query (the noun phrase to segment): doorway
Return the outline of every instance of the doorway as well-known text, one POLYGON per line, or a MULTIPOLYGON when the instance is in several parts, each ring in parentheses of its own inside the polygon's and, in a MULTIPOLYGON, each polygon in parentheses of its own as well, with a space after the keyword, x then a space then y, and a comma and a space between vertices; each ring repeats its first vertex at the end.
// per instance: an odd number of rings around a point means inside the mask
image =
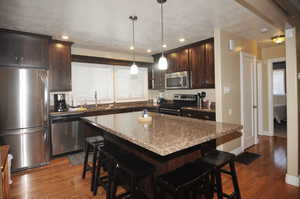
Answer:
POLYGON ((240 73, 241 95, 241 124, 243 125, 242 146, 243 150, 244 150, 258 143, 258 103, 258 92, 257 81, 258 83, 257 76, 257 70, 256 57, 247 53, 241 52, 240 55, 240 73))
POLYGON ((272 59, 268 61, 269 77, 269 126, 273 136, 285 138, 287 137, 287 107, 286 98, 287 100, 286 91, 286 65, 285 58, 281 58, 277 59, 272 59))

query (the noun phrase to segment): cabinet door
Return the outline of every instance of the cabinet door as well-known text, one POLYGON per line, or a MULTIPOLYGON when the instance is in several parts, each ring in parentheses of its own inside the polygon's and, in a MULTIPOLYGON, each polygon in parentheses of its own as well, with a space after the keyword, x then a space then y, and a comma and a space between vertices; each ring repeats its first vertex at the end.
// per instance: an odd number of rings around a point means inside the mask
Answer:
POLYGON ((205 61, 206 65, 205 78, 205 87, 208 88, 215 88, 215 74, 214 57, 214 42, 213 40, 209 42, 206 45, 205 61))
POLYGON ((153 71, 153 65, 149 65, 148 68, 148 89, 154 89, 154 81, 153 74, 154 76, 153 71))
POLYGON ((0 31, 0 65, 3 66, 9 66, 18 65, 18 58, 20 54, 20 48, 18 47, 18 43, 21 43, 21 41, 19 37, 16 37, 16 35, 11 33, 0 31))
POLYGON ((201 44, 201 45, 194 47, 190 49, 190 56, 189 56, 191 68, 192 78, 191 82, 191 86, 194 90, 195 89, 203 88, 205 80, 205 67, 206 69, 205 60, 205 44, 201 44))
POLYGON ((29 35, 22 35, 21 52, 19 59, 20 59, 19 63, 23 66, 42 67, 48 68, 49 64, 49 51, 48 53, 49 45, 49 40, 44 38, 28 36, 29 35))
POLYGON ((189 59, 189 51, 188 49, 184 49, 179 52, 178 53, 177 66, 177 70, 175 72, 185 71, 189 71, 190 70, 189 59))
POLYGON ((54 91, 70 91, 71 89, 71 44, 66 42, 62 43, 57 41, 54 42, 51 42, 49 49, 49 90, 53 92, 54 91))
POLYGON ((166 71, 162 71, 158 69, 158 61, 161 55, 154 57, 154 64, 152 64, 152 69, 153 85, 153 89, 157 90, 160 89, 164 89, 165 87, 165 75, 166 71))
POLYGON ((3 66, 31 67, 39 67, 48 68, 49 62, 48 53, 48 49, 49 41, 50 37, 18 33, 17 32, 0 30, 0 65, 3 66))
POLYGON ((178 66, 178 53, 176 52, 168 54, 167 53, 166 57, 168 61, 168 68, 166 72, 169 73, 177 72, 178 66))

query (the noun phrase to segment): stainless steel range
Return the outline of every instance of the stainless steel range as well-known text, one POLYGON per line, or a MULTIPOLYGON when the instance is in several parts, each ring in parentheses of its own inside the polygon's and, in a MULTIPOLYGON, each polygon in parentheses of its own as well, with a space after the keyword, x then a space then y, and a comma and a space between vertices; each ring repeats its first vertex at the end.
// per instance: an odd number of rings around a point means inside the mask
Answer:
POLYGON ((181 109, 182 107, 191 106, 197 106, 197 95, 189 94, 176 94, 175 93, 174 98, 172 103, 164 103, 160 104, 159 108, 159 112, 161 113, 173 115, 181 115, 181 109))

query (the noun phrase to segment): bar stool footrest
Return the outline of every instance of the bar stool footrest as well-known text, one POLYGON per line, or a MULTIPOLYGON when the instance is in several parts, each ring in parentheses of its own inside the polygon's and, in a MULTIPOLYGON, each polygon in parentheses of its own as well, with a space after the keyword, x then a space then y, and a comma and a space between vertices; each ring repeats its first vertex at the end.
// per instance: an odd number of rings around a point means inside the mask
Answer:
POLYGON ((232 176, 232 173, 229 171, 223 169, 219 169, 221 173, 222 173, 232 176))

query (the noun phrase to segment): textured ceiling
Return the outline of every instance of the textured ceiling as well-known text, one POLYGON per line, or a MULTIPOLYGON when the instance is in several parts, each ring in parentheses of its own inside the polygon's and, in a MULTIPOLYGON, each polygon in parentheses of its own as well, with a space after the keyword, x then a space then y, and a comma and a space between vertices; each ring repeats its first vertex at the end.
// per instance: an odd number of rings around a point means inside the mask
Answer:
MULTIPOLYGON (((137 15, 139 18, 136 25, 136 47, 138 54, 147 54, 146 49, 152 49, 154 53, 160 51, 160 7, 155 0, 0 0, 0 27, 6 28, 51 35, 59 39, 62 34, 68 34, 71 41, 75 41, 75 46, 105 51, 128 52, 131 41, 131 25, 128 19, 129 15, 137 15)), ((268 39, 279 31, 237 3, 233 0, 169 0, 165 5, 166 43, 169 49, 208 38, 213 36, 214 28, 220 28, 237 34, 246 38, 253 39, 260 41, 268 39), (261 27, 267 27, 270 31, 267 33, 260 33, 261 27), (187 40, 184 44, 177 42, 182 36, 187 40)))

